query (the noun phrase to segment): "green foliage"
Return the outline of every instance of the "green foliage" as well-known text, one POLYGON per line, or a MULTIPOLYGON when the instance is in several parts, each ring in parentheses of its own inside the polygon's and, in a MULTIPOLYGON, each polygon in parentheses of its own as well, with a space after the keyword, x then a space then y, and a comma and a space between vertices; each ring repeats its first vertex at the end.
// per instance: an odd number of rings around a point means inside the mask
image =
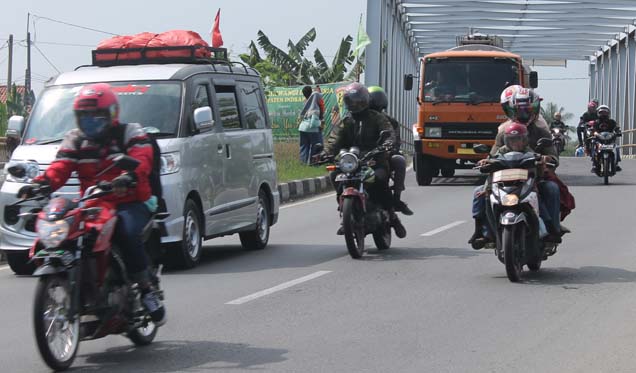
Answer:
POLYGON ((293 180, 323 176, 327 174, 327 172, 324 166, 308 166, 300 163, 299 158, 299 144, 297 141, 293 142, 275 142, 274 147, 274 153, 277 165, 278 182, 287 182, 293 180))
MULTIPOLYGON (((561 115, 561 120, 567 125, 570 120, 574 118, 574 114, 565 111, 564 107, 560 106, 555 103, 551 102, 547 102, 541 105, 541 113, 544 118, 548 124, 552 123, 554 120, 554 114, 560 111, 561 115)), ((576 133, 576 124, 568 125, 568 132, 576 133)))
POLYGON ((8 112, 7 107, 5 103, 0 103, 0 136, 4 136, 5 131, 6 132, 8 121, 8 112))
POLYGON ((352 49, 352 37, 348 36, 342 39, 338 49, 330 65, 318 48, 314 52, 314 62, 307 59, 305 54, 311 42, 315 41, 317 31, 313 28, 296 42, 289 40, 287 44, 287 52, 277 46, 273 45, 265 33, 258 30, 256 42, 252 41, 249 47, 249 53, 240 55, 242 61, 259 71, 266 85, 272 86, 277 85, 285 86, 298 85, 321 84, 343 81, 348 67, 354 60, 352 49), (256 45, 263 50, 266 57, 262 58, 256 45))

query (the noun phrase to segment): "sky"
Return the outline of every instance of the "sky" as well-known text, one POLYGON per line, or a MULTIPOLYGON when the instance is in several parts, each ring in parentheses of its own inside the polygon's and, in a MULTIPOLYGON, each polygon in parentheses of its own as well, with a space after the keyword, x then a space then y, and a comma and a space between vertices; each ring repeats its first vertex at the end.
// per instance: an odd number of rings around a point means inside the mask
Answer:
MULTIPOLYGON (((33 39, 39 50, 32 48, 33 89, 39 94, 45 80, 61 71, 69 71, 80 65, 90 63, 90 52, 96 44, 110 35, 60 24, 44 18, 49 18, 116 34, 133 34, 145 31, 161 32, 173 29, 184 29, 196 31, 209 42, 209 34, 217 9, 221 9, 221 30, 225 44, 233 57, 245 52, 251 40, 255 40, 258 30, 262 30, 276 46, 285 47, 289 39, 295 41, 301 37, 312 27, 316 27, 317 38, 308 51, 312 56, 314 49, 319 48, 329 61, 336 51, 341 39, 347 35, 356 36, 360 14, 366 13, 366 0, 321 0, 317 1, 299 0, 227 0, 205 1, 182 0, 178 1, 156 0, 152 2, 114 0, 101 2, 69 0, 24 0, 20 1, 5 1, 2 7, 3 15, 0 25, 0 48, 5 45, 9 34, 15 34, 13 80, 24 85, 26 53, 24 42, 26 38, 27 12, 32 14, 30 25, 33 39), (50 43, 61 43, 74 45, 59 45, 50 43)), ((568 61, 568 68, 536 67, 539 74, 539 87, 537 91, 546 100, 565 107, 565 111, 574 113, 576 118, 584 111, 588 100, 588 62, 568 61)), ((7 48, 0 49, 0 84, 6 84, 7 74, 7 48)))

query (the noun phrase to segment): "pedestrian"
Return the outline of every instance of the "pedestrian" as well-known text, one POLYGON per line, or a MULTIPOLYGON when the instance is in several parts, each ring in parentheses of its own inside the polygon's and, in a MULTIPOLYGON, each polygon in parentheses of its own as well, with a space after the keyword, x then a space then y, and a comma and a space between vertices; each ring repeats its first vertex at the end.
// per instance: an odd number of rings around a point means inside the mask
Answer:
POLYGON ((311 86, 306 86, 301 90, 305 98, 305 104, 303 109, 300 114, 299 134, 300 140, 300 163, 309 164, 311 157, 315 152, 312 148, 320 141, 320 127, 321 123, 320 118, 320 110, 319 101, 321 98, 321 94, 313 92, 311 86))

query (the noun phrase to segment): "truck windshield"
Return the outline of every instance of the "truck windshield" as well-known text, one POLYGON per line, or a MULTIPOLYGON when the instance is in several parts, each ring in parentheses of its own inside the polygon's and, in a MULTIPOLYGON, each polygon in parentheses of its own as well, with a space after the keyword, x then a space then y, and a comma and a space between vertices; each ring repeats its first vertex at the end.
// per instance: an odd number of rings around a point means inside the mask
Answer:
MULTIPOLYGON (((124 123, 138 123, 145 127, 155 127, 161 135, 176 135, 180 115, 181 97, 181 84, 177 82, 119 82, 110 84, 118 96, 120 107, 120 121, 124 123)), ((73 86, 58 86, 47 88, 38 99, 31 115, 24 137, 24 144, 33 144, 54 143, 62 140, 66 132, 76 127, 76 123, 73 108, 73 101, 76 95, 83 85, 75 85, 73 86)))
POLYGON ((463 102, 470 103, 499 102, 499 97, 504 88, 510 85, 518 84, 519 74, 516 61, 512 59, 474 58, 429 58, 425 61, 424 70, 424 76, 423 95, 425 102, 463 102))

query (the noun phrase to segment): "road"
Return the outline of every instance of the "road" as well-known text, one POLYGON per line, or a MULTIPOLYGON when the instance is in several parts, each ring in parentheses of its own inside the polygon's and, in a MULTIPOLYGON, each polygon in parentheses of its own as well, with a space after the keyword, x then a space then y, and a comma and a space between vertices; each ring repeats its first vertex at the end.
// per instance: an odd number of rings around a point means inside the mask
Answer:
MULTIPOLYGON (((412 172, 405 198, 417 214, 403 219, 409 233, 407 238, 394 241, 394 248, 385 252, 370 251, 364 260, 352 260, 346 253, 343 238, 335 235, 339 222, 333 195, 284 206, 278 224, 273 228, 270 248, 257 252, 242 251, 236 237, 210 241, 201 265, 194 270, 167 272, 163 278, 170 321, 160 331, 155 344, 139 349, 120 336, 82 343, 74 367, 77 372, 205 372, 209 371, 334 372, 633 372, 636 368, 636 321, 636 251, 633 221, 636 161, 624 160, 624 172, 603 187, 601 179, 590 174, 587 160, 564 159, 560 172, 577 198, 577 208, 565 223, 573 232, 538 274, 529 275, 524 283, 511 284, 492 251, 473 251, 466 242, 471 233, 470 202, 476 178, 444 180, 445 185, 416 188, 412 172)), ((31 309, 35 278, 16 277, 0 266, 0 293, 2 320, 0 339, 0 358, 5 372, 47 372, 36 350, 31 323, 31 309)))

